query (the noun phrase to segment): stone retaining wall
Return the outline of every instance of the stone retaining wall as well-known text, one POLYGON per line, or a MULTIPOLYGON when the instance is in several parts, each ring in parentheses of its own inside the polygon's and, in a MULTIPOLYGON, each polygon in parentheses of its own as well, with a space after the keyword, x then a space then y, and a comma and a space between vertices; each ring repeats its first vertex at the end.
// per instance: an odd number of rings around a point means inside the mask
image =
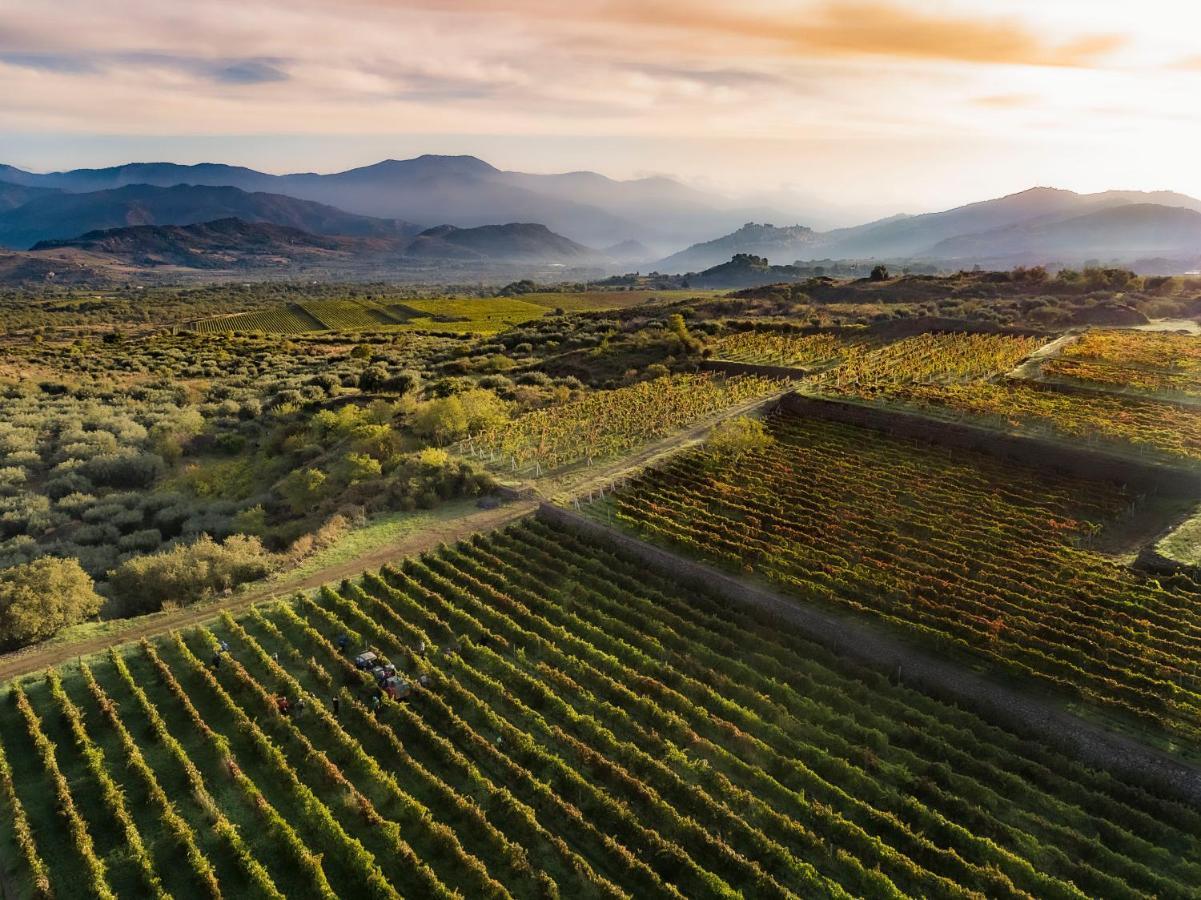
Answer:
POLYGON ((568 510, 543 503, 535 514, 548 524, 617 549, 684 586, 714 594, 729 603, 753 609, 786 623, 836 654, 899 676, 902 682, 944 700, 963 705, 991 721, 1046 743, 1118 778, 1134 781, 1201 807, 1201 768, 1174 758, 1131 737, 1111 731, 1073 715, 1057 705, 973 671, 905 641, 870 622, 825 612, 797 599, 777 594, 568 510))
POLYGON ((980 451, 1030 466, 1117 482, 1140 491, 1166 493, 1201 499, 1201 472, 1151 461, 1141 461, 1101 450, 1071 446, 1035 437, 1003 432, 977 425, 947 422, 897 410, 804 396, 794 393, 783 396, 780 407, 800 415, 868 427, 894 435, 941 445, 980 451))

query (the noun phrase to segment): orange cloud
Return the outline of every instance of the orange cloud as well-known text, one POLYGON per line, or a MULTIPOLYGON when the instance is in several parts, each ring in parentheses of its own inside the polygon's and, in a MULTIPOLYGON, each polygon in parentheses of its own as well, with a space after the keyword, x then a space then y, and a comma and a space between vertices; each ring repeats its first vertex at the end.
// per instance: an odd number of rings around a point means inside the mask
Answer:
POLYGON ((977 97, 972 102, 979 106, 998 109, 1014 109, 1027 108, 1035 104, 1037 99, 1033 94, 999 94, 977 97))
POLYGON ((803 52, 824 55, 872 55, 978 63, 1076 67, 1090 65, 1126 43, 1122 36, 1109 34, 1087 35, 1062 43, 1051 43, 1014 18, 986 18, 925 13, 902 6, 878 2, 834 2, 787 17, 764 15, 751 7, 741 13, 713 6, 634 3, 624 0, 603 9, 608 14, 647 25, 668 26, 685 31, 706 31, 781 44, 803 52))

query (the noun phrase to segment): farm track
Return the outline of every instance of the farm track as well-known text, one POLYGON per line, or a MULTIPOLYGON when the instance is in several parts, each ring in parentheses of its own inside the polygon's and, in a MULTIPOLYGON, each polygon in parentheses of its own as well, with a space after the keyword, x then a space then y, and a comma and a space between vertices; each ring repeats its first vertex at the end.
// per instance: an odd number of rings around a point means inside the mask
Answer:
POLYGON ((129 642, 217 619, 224 612, 238 611, 259 602, 314 588, 375 569, 396 558, 425 552, 444 542, 450 543, 477 532, 497 529, 534 511, 537 505, 534 501, 519 501, 491 510, 484 510, 440 524, 347 562, 321 569, 297 581, 260 587, 222 600, 172 611, 132 620, 128 629, 67 644, 38 645, 0 657, 0 681, 5 681, 108 649, 111 645, 129 642))
POLYGON ((974 710, 1069 753, 1087 764, 1118 776, 1152 784, 1201 808, 1201 767, 1154 748, 1137 739, 1086 720, 1056 704, 1039 699, 1032 690, 1007 685, 970 669, 964 662, 945 660, 858 617, 821 611, 794 598, 764 588, 580 514, 545 503, 538 509, 538 517, 547 523, 616 548, 646 564, 652 570, 699 589, 714 591, 729 602, 761 610, 797 628, 803 635, 833 651, 882 670, 898 673, 906 684, 974 710))
POLYGON ((0 656, 0 682, 106 650, 113 645, 151 637, 218 618, 224 612, 244 609, 259 602, 315 588, 376 569, 397 558, 422 553, 444 542, 451 543, 475 533, 498 529, 535 511, 541 496, 577 495, 606 486, 699 439, 718 422, 729 417, 745 414, 777 402, 785 392, 768 397, 761 397, 729 409, 683 431, 654 442, 629 455, 598 466, 517 486, 533 495, 530 499, 518 499, 494 510, 483 510, 440 524, 351 560, 321 569, 295 581, 266 585, 217 601, 131 620, 128 628, 71 643, 38 645, 0 656))

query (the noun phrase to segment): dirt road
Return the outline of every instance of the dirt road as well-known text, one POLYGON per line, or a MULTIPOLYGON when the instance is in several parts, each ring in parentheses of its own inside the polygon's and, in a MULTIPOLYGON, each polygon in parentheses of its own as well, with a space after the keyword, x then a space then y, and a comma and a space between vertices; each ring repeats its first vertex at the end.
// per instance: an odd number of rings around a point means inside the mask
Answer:
POLYGON ((427 551, 444 542, 450 543, 477 532, 493 530, 535 512, 542 497, 571 498, 607 485, 703 437, 714 424, 728 417, 750 413, 777 400, 782 393, 761 397, 725 410, 685 430, 645 446, 631 455, 582 469, 551 475, 519 486, 534 495, 534 499, 512 501, 494 510, 477 510, 460 517, 437 522, 430 527, 342 563, 327 566, 294 580, 281 579, 228 596, 178 609, 112 623, 113 627, 102 633, 76 640, 37 645, 0 656, 0 681, 42 670, 67 661, 100 652, 115 644, 141 639, 212 620, 225 611, 235 611, 268 599, 285 596, 359 575, 391 561, 427 551))
POLYGON ((453 542, 474 533, 499 528, 534 511, 538 507, 535 501, 516 501, 492 510, 480 510, 458 518, 445 521, 347 562, 321 569, 295 581, 280 581, 244 592, 179 609, 130 619, 126 627, 70 643, 36 645, 16 652, 0 656, 0 681, 45 669, 69 660, 103 651, 114 644, 132 641, 211 620, 225 611, 234 611, 270 598, 281 597, 353 576, 381 566, 387 562, 429 550, 444 542, 453 542))

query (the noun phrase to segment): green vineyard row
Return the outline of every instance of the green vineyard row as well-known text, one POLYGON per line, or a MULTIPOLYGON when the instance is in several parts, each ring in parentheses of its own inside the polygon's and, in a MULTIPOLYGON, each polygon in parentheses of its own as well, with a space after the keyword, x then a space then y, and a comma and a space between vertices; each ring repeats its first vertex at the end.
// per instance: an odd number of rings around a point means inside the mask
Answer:
POLYGON ((630 559, 535 522, 527 522, 287 603, 280 603, 11 685, 0 700, 0 834, 13 834, 14 881, 40 896, 194 896, 737 897, 1185 897, 1201 879, 1201 812, 1101 774, 962 711, 844 662, 754 614, 679 588, 630 559), (377 700, 372 675, 355 667, 353 656, 367 647, 392 662, 409 687, 406 698, 377 700))

